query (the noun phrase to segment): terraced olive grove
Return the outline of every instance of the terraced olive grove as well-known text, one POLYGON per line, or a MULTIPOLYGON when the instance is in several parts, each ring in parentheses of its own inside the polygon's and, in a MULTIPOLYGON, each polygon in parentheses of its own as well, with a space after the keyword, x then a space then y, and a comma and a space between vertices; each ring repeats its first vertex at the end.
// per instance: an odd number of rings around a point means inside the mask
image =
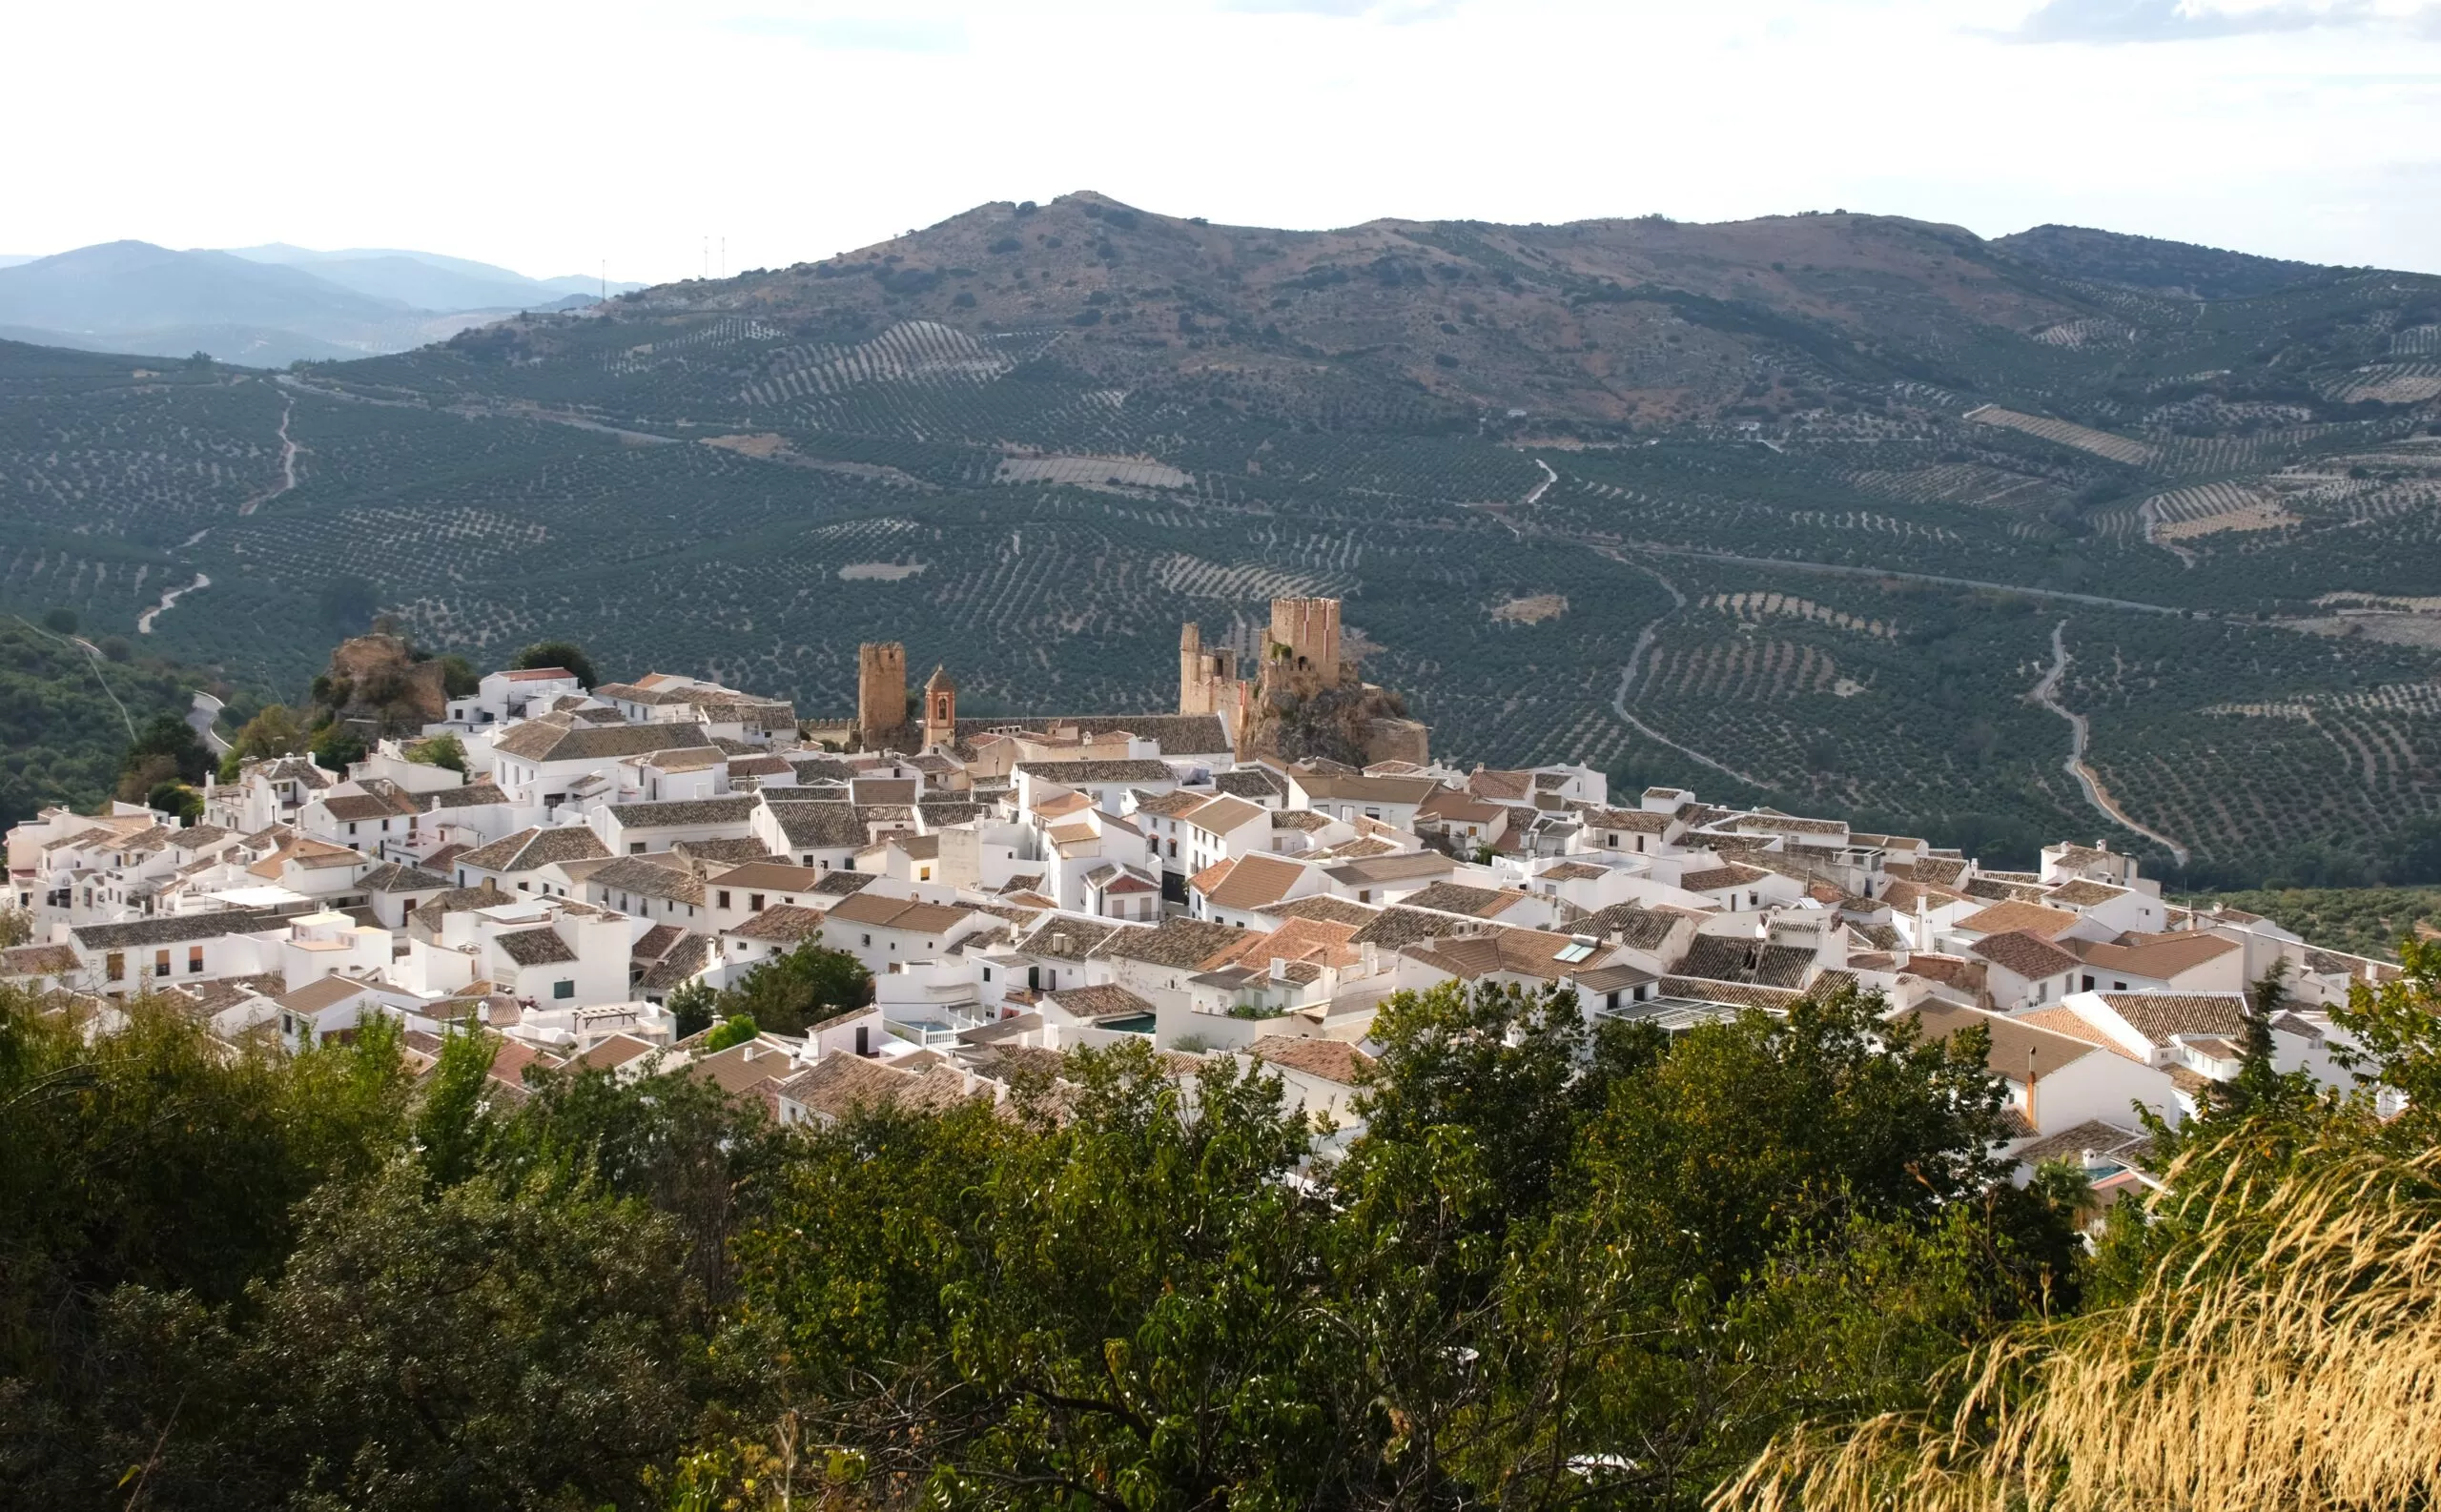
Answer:
POLYGON ((2066 831, 2153 848, 2095 807, 2069 770, 2070 723, 2032 696, 2062 653, 2055 701, 2090 728, 2084 770, 2130 818, 2188 849, 2190 883, 2405 881, 2429 860, 2417 825, 2441 817, 2441 278, 2284 263, 2056 227, 1987 243, 1953 227, 1843 214, 1699 227, 1649 219, 1528 227, 1388 221, 1325 234, 1214 227, 1077 194, 1033 210, 999 203, 843 258, 645 291, 586 312, 522 318, 397 356, 268 374, 0 347, 0 609, 62 607, 125 635, 169 588, 209 579, 151 622, 154 646, 289 692, 373 603, 429 646, 492 659, 547 634, 582 640, 618 675, 664 665, 792 695, 810 714, 850 705, 858 640, 903 639, 913 663, 948 662, 974 712, 1162 708, 1173 699, 1178 623, 1245 639, 1275 593, 1337 594, 1372 679, 1402 689, 1453 759, 1567 759, 1984 845, 1992 855, 2066 831))

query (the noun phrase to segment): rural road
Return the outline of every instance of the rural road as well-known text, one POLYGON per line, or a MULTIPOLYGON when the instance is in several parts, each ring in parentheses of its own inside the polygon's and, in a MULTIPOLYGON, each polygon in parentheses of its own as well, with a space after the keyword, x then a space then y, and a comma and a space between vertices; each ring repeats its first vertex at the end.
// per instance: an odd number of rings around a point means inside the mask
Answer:
POLYGON ((224 706, 222 701, 207 692, 196 690, 193 696, 193 701, 186 721, 215 756, 226 755, 232 744, 216 730, 216 721, 224 706))
POLYGON ((2101 785, 2084 760, 2089 742, 2089 722, 2084 715, 2067 709, 2055 697, 2070 661, 2064 644, 2065 619, 2056 623, 2052 633, 2053 662, 2031 695, 2035 702, 2069 723, 2072 732, 2071 750, 2062 766, 2076 781, 2092 807, 2121 826, 2167 848, 2182 869, 2188 864, 2189 850, 2180 843, 2131 819, 2101 785))
POLYGON ((156 618, 175 605, 179 599, 190 593, 210 587, 211 581, 207 575, 198 572, 194 581, 178 588, 166 590, 158 603, 138 615, 136 625, 139 634, 151 635, 156 618))
POLYGON ((279 497, 297 486, 296 459, 298 448, 291 438, 289 428, 294 407, 294 396, 284 396, 283 413, 277 431, 282 449, 281 458, 282 480, 279 486, 248 500, 241 504, 238 511, 240 516, 250 516, 263 503, 279 497))
POLYGON ((1660 734, 1631 712, 1628 704, 1634 681, 1661 623, 1686 605, 1685 594, 1670 580, 1658 571, 1613 556, 1620 564, 1650 575, 1672 595, 1672 606, 1643 627, 1625 665, 1612 703, 1613 714, 1640 734, 1706 766, 1759 789, 1769 790, 1773 786, 1660 734))

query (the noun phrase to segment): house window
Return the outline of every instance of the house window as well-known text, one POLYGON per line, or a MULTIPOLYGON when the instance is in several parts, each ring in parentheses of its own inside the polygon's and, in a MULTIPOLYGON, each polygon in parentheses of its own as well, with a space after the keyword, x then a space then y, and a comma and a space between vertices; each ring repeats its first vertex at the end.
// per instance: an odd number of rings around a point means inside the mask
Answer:
POLYGON ((106 955, 106 979, 114 982, 123 980, 126 974, 125 952, 113 951, 106 955))
POLYGON ((193 974, 200 974, 204 970, 204 948, 200 945, 190 946, 188 960, 188 973, 193 974))
POLYGON ((575 984, 572 979, 560 979, 553 984, 552 994, 555 999, 571 999, 575 991, 575 984))
POLYGON ((731 894, 727 890, 720 890, 717 895, 717 907, 722 909, 728 909, 731 906, 731 894))
POLYGON ((351 835, 358 833, 358 825, 352 822, 347 825, 347 832, 351 835))
POLYGON ((1617 835, 1613 833, 1605 833, 1604 838, 1605 848, 1617 848, 1617 835))
POLYGON ((154 974, 157 977, 166 978, 172 974, 170 950, 166 949, 156 950, 154 967, 154 974))
POLYGON ((861 942, 864 947, 871 947, 872 937, 870 932, 866 932, 861 935, 861 942))
POLYGON ((628 855, 640 855, 646 853, 646 847, 644 842, 630 842, 628 848, 628 855))
POLYGON ((749 897, 748 908, 750 912, 761 912, 765 908, 765 895, 760 893, 750 893, 749 897))

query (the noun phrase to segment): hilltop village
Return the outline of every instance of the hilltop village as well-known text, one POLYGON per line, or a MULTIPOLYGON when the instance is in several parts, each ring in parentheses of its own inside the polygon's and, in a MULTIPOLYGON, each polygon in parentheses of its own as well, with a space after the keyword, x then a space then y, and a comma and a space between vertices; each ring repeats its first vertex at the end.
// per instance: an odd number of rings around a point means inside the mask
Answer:
POLYGON ((2241 1066, 2247 985, 2283 970, 2287 1005, 2272 1026, 2276 1062, 2342 1083, 2328 1009, 2396 967, 2319 950, 2259 916, 2180 908, 2106 843, 2050 845, 2030 872, 1827 819, 1714 806, 1676 787, 1620 793, 1584 766, 1461 770, 1431 760, 1427 731, 1343 655, 1336 600, 1279 600, 1250 666, 1184 627, 1174 711, 1008 719, 962 718, 949 668, 912 690, 903 646, 865 645, 853 714, 803 720, 789 704, 671 673, 589 687, 556 666, 494 672, 416 736, 382 740, 344 773, 299 756, 254 761, 208 788, 197 824, 124 804, 100 816, 53 809, 8 833, 10 901, 33 918, 33 942, 0 953, 0 981, 109 1003, 154 993, 235 1044, 266 1039, 298 1050, 389 1016, 427 1058, 448 1026, 477 1023, 500 1036, 494 1080, 514 1096, 526 1068, 575 1062, 629 1076, 680 1066, 793 1121, 833 1121, 860 1105, 1003 1096, 1012 1068, 1047 1052, 1142 1039, 1186 1069, 1212 1054, 1259 1060, 1348 1138, 1374 1013, 1392 993, 1455 982, 1567 990, 1588 1016, 1683 1028, 1853 985, 1938 1038, 1980 1027, 2011 1092, 2020 1162, 2076 1155, 2139 1181, 2137 1105, 2176 1123, 2241 1066), (728 986, 816 940, 871 971, 873 1001, 806 1029, 722 1045, 678 1031, 672 995, 728 986), (449 735, 463 746, 464 772, 410 760, 420 742, 449 735))

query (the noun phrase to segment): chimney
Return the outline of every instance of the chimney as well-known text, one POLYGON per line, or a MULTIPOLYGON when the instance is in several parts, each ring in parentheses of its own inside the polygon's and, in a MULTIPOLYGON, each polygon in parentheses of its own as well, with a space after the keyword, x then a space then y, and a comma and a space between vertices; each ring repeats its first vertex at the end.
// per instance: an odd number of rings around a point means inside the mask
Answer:
POLYGON ((1269 976, 1275 982, 1285 982, 1287 978, 1287 968, 1289 963, 1282 957, 1275 956, 1270 959, 1269 976))

